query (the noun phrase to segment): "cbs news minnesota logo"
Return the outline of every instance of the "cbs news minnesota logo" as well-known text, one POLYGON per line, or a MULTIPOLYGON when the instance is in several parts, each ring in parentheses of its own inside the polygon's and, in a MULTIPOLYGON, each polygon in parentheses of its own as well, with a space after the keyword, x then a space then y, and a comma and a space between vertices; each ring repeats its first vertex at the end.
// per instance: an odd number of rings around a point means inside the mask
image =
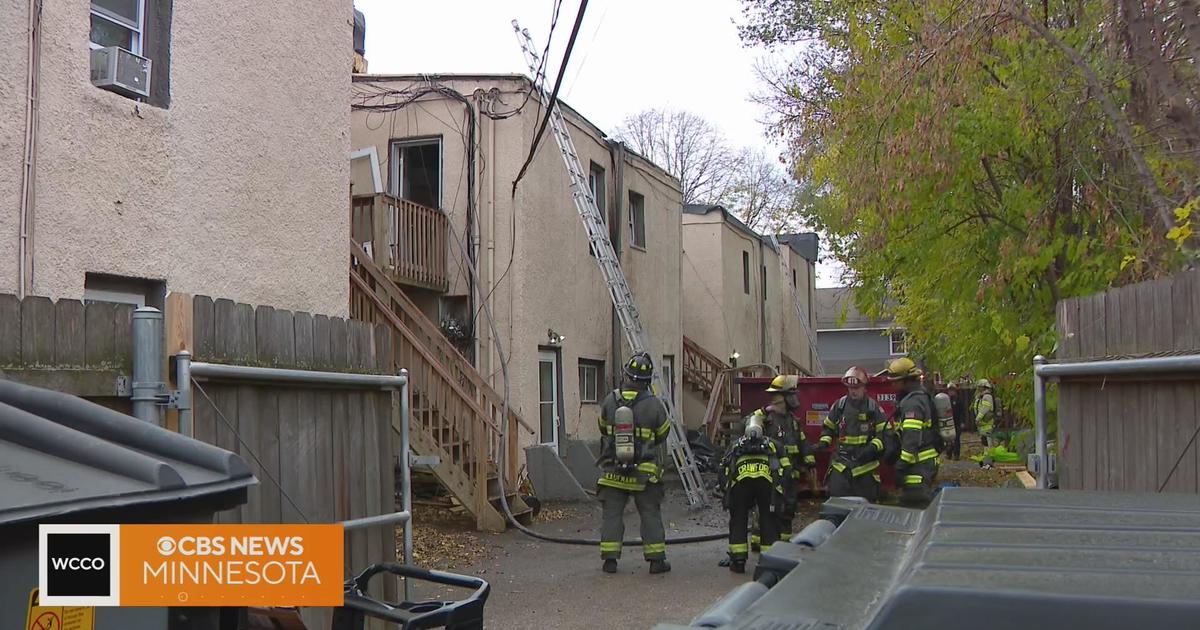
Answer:
POLYGON ((41 604, 48 606, 339 606, 343 604, 343 528, 339 525, 39 525, 39 584, 41 604))

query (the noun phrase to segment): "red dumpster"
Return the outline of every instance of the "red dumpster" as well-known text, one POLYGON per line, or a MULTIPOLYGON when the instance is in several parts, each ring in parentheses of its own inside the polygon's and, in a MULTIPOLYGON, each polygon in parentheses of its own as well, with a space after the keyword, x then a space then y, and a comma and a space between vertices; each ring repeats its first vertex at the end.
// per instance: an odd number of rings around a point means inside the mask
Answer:
MULTIPOLYGON (((799 410, 795 413, 802 425, 809 445, 819 444, 823 421, 832 406, 847 390, 838 377, 800 377, 798 386, 799 410)), ((739 378, 742 414, 749 414, 769 403, 770 397, 766 390, 772 378, 739 378)), ((886 417, 890 418, 895 408, 896 396, 888 382, 881 378, 873 378, 869 381, 867 393, 879 403, 886 417)), ((818 486, 824 491, 824 481, 829 462, 829 454, 816 453, 818 486)), ((885 464, 879 468, 883 489, 894 490, 894 467, 885 464)))

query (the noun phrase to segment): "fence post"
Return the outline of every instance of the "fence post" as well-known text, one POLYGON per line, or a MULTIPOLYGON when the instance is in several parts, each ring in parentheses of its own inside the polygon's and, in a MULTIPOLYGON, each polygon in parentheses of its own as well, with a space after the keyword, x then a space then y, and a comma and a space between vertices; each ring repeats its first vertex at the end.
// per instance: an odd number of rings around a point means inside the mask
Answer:
POLYGON ((132 340, 133 350, 132 373, 132 410, 135 417, 158 426, 163 426, 160 404, 160 395, 164 392, 165 386, 162 375, 163 337, 163 313, 157 309, 152 307, 142 307, 135 310, 132 320, 132 340))
POLYGON ((1034 386, 1035 422, 1036 432, 1035 441, 1036 455, 1037 489, 1046 489, 1048 482, 1047 424, 1047 413, 1045 395, 1045 381, 1039 370, 1047 362, 1043 355, 1038 355, 1033 358, 1034 366, 1034 386))

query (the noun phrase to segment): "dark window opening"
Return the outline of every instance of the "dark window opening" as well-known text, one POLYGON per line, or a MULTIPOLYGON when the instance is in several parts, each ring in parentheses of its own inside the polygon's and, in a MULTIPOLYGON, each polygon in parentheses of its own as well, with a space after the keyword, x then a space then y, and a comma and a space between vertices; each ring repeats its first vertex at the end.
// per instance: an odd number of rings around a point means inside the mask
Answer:
MULTIPOLYGON (((607 226, 606 203, 606 191, 605 170, 594 162, 591 162, 589 173, 589 188, 594 200, 602 222, 607 226)), ((590 255, 595 256, 595 252, 589 240, 588 247, 590 255)))
POLYGON ((629 191, 629 204, 630 244, 632 246, 644 249, 646 245, 645 208, 645 201, 643 196, 635 192, 629 191))
POLYGON ((750 295, 750 270, 749 253, 744 251, 742 253, 743 283, 743 289, 745 294, 750 295))
POLYGON ((394 196, 420 204, 430 208, 441 209, 442 170, 441 139, 411 140, 393 141, 389 157, 389 193, 394 196))

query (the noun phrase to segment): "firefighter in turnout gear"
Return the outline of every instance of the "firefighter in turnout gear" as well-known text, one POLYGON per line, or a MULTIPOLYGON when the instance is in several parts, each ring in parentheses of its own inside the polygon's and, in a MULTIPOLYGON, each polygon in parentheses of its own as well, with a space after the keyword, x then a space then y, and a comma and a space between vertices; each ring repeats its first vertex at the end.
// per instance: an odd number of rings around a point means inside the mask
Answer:
POLYGON ((934 481, 937 475, 942 442, 934 423, 935 415, 933 398, 922 386, 921 379, 924 373, 910 358, 902 357, 891 362, 888 367, 876 376, 885 376, 891 381, 899 399, 894 416, 894 423, 899 434, 900 450, 896 467, 897 483, 901 489, 901 503, 911 505, 925 504, 930 500, 934 481))
POLYGON ((630 496, 634 499, 641 521, 640 528, 644 558, 650 562, 650 573, 664 573, 671 570, 665 558, 665 531, 661 514, 661 505, 664 495, 660 469, 656 461, 657 447, 666 440, 670 429, 670 421, 663 403, 650 389, 654 364, 647 353, 637 353, 623 367, 625 379, 623 387, 610 393, 602 403, 598 421, 601 437, 601 455, 598 461, 603 473, 598 482, 598 495, 603 507, 600 548, 605 573, 616 573, 624 536, 623 512, 630 496))
POLYGON ((995 401, 992 384, 986 379, 980 379, 975 384, 976 389, 974 401, 972 406, 981 443, 985 448, 984 458, 980 465, 991 466, 991 458, 987 453, 988 448, 994 446, 992 436, 995 424, 995 401))
POLYGON ((878 470, 884 449, 883 436, 888 427, 888 422, 877 402, 866 393, 867 376, 864 370, 856 366, 850 368, 841 379, 849 393, 837 400, 824 420, 819 448, 829 449, 836 440, 837 445, 827 473, 826 484, 830 496, 858 496, 873 502, 878 500, 880 481, 878 470))
POLYGON ((779 523, 775 515, 785 507, 785 484, 791 479, 790 460, 781 450, 780 443, 766 435, 763 415, 753 414, 746 419, 745 433, 731 447, 723 459, 720 475, 720 483, 724 490, 723 506, 729 511, 729 569, 737 573, 744 573, 749 550, 747 538, 749 517, 753 508, 758 510, 762 544, 769 545, 777 540, 779 523))
MULTIPOLYGON (((788 460, 790 474, 782 480, 785 502, 782 509, 776 512, 779 539, 790 538, 792 523, 795 515, 803 471, 810 471, 815 465, 815 457, 810 451, 803 429, 796 420, 794 412, 800 405, 797 395, 799 377, 794 375, 779 375, 773 379, 766 391, 771 395, 771 403, 764 408, 756 410, 752 415, 763 419, 767 436, 776 441, 782 448, 782 456, 788 460)), ((751 536, 752 547, 757 550, 764 544, 758 531, 751 536)), ((760 527, 766 515, 758 512, 760 527)))

